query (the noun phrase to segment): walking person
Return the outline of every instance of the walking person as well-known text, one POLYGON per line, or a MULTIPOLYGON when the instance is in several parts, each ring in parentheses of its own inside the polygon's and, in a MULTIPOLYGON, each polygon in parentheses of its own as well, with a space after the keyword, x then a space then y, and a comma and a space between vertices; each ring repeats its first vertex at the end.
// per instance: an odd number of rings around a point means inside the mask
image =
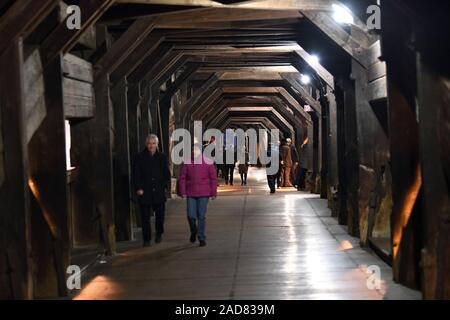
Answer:
POLYGON ((238 167, 241 180, 241 186, 246 185, 247 185, 247 179, 249 164, 249 154, 245 149, 245 147, 243 147, 244 155, 244 159, 245 159, 243 163, 239 163, 238 167))
POLYGON ((275 164, 271 161, 266 165, 267 182, 270 190, 270 194, 275 194, 276 190, 276 181, 279 174, 280 157, 278 153, 279 151, 279 147, 277 146, 270 146, 269 149, 268 156, 272 159, 271 155, 273 154, 274 150, 274 148, 276 148, 276 152, 278 156, 275 161, 279 162, 275 164), (274 165, 278 165, 278 168, 273 168, 274 165), (275 174, 273 171, 276 169, 275 174))
POLYGON ((191 234, 189 242, 194 243, 198 237, 200 246, 206 246, 206 237, 205 233, 207 205, 210 198, 213 200, 217 197, 217 174, 212 160, 205 158, 199 148, 195 147, 192 153, 191 161, 183 163, 180 171, 179 182, 179 191, 182 197, 187 199, 187 215, 191 234))
POLYGON ((166 198, 166 191, 168 187, 171 176, 168 165, 168 161, 166 155, 162 153, 158 150, 159 139, 156 135, 150 134, 146 140, 146 148, 136 156, 133 167, 133 183, 138 199, 142 225, 143 240, 144 246, 150 246, 151 240, 151 231, 150 218, 155 211, 155 228, 156 232, 155 243, 161 242, 164 231, 165 206, 166 198))
POLYGON ((288 144, 287 140, 284 140, 282 145, 280 149, 280 151, 282 159, 281 181, 282 187, 291 187, 293 186, 291 180, 291 172, 293 164, 292 157, 291 147, 288 144))
POLYGON ((224 150, 224 155, 223 153, 224 158, 225 178, 225 184, 228 185, 233 186, 234 175, 235 165, 236 167, 237 158, 236 160, 237 154, 234 145, 228 145, 224 150), (229 161, 227 161, 227 153, 232 155, 232 159, 229 161))

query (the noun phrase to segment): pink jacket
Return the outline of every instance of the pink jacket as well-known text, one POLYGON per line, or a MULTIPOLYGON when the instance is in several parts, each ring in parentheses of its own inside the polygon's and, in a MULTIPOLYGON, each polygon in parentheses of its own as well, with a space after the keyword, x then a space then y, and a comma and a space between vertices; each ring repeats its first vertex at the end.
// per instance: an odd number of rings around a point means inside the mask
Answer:
POLYGON ((179 179, 179 193, 184 196, 191 197, 217 197, 217 175, 215 167, 211 162, 203 158, 201 164, 196 164, 192 163, 190 164, 184 163, 181 168, 179 179))

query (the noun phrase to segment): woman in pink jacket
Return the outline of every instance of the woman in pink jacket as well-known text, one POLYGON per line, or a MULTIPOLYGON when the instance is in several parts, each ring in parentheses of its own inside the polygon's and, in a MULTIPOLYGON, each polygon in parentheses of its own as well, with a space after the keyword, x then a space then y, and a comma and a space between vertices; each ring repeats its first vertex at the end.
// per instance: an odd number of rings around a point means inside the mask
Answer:
POLYGON ((187 198, 187 214, 191 233, 190 240, 193 244, 196 240, 197 236, 201 246, 206 246, 206 240, 205 231, 207 204, 210 197, 213 201, 217 195, 217 173, 213 161, 203 157, 202 152, 195 148, 190 163, 183 163, 179 178, 179 192, 183 198, 187 198))

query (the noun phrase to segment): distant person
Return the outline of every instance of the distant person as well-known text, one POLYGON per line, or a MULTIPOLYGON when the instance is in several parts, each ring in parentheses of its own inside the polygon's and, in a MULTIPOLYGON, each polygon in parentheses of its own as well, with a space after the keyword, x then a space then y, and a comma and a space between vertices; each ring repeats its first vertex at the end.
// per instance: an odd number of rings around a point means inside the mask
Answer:
POLYGON ((280 149, 280 152, 282 160, 281 165, 282 165, 281 174, 281 183, 282 187, 291 187, 293 186, 291 180, 291 172, 293 164, 292 157, 292 151, 290 146, 287 141, 288 140, 284 140, 280 149))
MULTIPOLYGON (((270 191, 270 194, 275 194, 276 190, 276 182, 278 174, 278 169, 275 173, 271 173, 274 168, 271 167, 274 165, 271 160, 266 166, 267 180, 270 191)), ((272 150, 272 146, 270 146, 268 153, 269 158, 272 160, 271 156, 273 151, 272 150)), ((279 157, 277 157, 276 161, 278 161, 278 166, 279 164, 279 157)), ((278 149, 278 146, 275 147, 278 149)))
POLYGON ((204 157, 200 149, 195 146, 192 153, 191 161, 182 165, 179 178, 179 191, 182 197, 187 199, 187 215, 191 234, 189 242, 194 243, 198 237, 200 246, 206 246, 206 237, 205 233, 207 205, 210 198, 213 200, 217 197, 217 175, 216 170, 211 160, 204 157))
POLYGON ((234 172, 237 160, 236 161, 237 154, 234 145, 229 145, 224 149, 224 153, 223 155, 224 159, 225 179, 225 184, 228 185, 233 186, 234 174, 234 172), (227 161, 227 153, 231 154, 233 158, 229 161, 227 161))
POLYGON ((162 153, 158 150, 159 139, 156 135, 150 134, 146 140, 146 148, 136 156, 133 168, 133 180, 134 188, 138 198, 142 224, 142 230, 144 246, 150 246, 151 238, 151 233, 150 218, 154 210, 155 213, 155 226, 156 232, 155 243, 161 242, 164 231, 165 206, 166 198, 166 191, 168 187, 171 176, 168 165, 168 161, 166 155, 162 153))
POLYGON ((245 149, 245 147, 243 148, 244 152, 244 161, 243 163, 239 163, 238 168, 241 180, 241 186, 246 185, 247 185, 247 179, 249 164, 249 154, 245 149))

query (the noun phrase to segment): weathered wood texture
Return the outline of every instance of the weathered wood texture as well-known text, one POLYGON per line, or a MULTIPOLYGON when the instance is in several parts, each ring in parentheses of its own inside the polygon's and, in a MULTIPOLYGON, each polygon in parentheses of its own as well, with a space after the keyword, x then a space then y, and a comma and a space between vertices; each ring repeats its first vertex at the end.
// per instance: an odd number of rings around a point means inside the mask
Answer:
POLYGON ((89 120, 90 130, 92 134, 91 151, 93 153, 91 167, 91 176, 90 183, 96 204, 96 208, 101 219, 102 231, 102 235, 107 255, 113 255, 116 251, 114 216, 114 191, 113 173, 112 150, 112 122, 111 115, 112 115, 110 95, 110 91, 107 77, 103 77, 102 79, 98 79, 94 85, 96 101, 96 110, 95 117, 91 120, 89 120))
POLYGON ((66 21, 62 21, 45 40, 41 47, 41 52, 43 52, 42 59, 44 67, 62 52, 64 54, 69 52, 71 48, 73 48, 83 33, 90 28, 113 3, 113 0, 81 0, 79 5, 83 16, 81 29, 69 30, 66 25, 66 21))
POLYGON ((47 114, 45 99, 44 77, 39 50, 34 50, 28 57, 24 63, 24 74, 27 75, 24 79, 24 89, 26 93, 25 98, 26 141, 29 142, 34 133, 39 127, 47 114))
POLYGON ((113 90, 111 96, 114 113, 114 135, 113 158, 114 197, 115 205, 115 220, 116 237, 117 241, 123 241, 132 240, 133 236, 132 230, 131 207, 130 198, 131 200, 131 189, 130 180, 131 174, 129 146, 129 130, 127 88, 127 84, 124 78, 113 90))
POLYGON ((59 2, 58 0, 44 0, 40 1, 26 0, 16 1, 1 15, 2 22, 0 25, 0 54, 11 44, 20 37, 25 37, 33 31, 37 26, 59 2))
POLYGON ((1 143, 3 151, 0 155, 2 159, 0 163, 4 174, 0 186, 0 205, 2 209, 0 216, 0 225, 2 229, 0 240, 0 299, 29 299, 33 297, 32 264, 30 257, 31 248, 30 231, 30 215, 28 182, 27 178, 28 162, 28 155, 25 126, 25 104, 23 83, 24 79, 23 68, 23 50, 21 41, 13 40, 9 48, 0 55, 0 99, 1 143))
POLYGON ((450 219, 450 191, 448 183, 448 154, 445 154, 448 150, 449 118, 448 114, 450 90, 450 82, 448 78, 444 78, 438 66, 425 63, 419 55, 418 64, 418 72, 419 82, 418 93, 420 118, 419 131, 421 150, 423 189, 423 213, 420 219, 425 222, 424 247, 422 252, 423 274, 424 279, 422 283, 425 299, 450 299, 450 280, 448 274, 450 267, 449 259, 450 237, 449 223, 450 219))
POLYGON ((44 69, 45 97, 46 115, 38 129, 33 135, 28 145, 30 162, 29 167, 29 184, 33 195, 31 203, 31 229, 33 257, 36 269, 34 271, 34 298, 43 298, 67 295, 66 278, 66 269, 69 263, 68 215, 67 204, 67 184, 65 156, 65 133, 62 80, 62 57, 58 56, 44 69))
MULTIPOLYGON (((385 222, 384 226, 378 224, 378 228, 384 229, 382 233, 385 235, 389 233, 390 197, 390 177, 386 177, 390 172, 389 134, 387 108, 387 104, 385 100, 374 103, 372 89, 368 80, 369 72, 353 60, 352 69, 352 74, 355 79, 356 117, 357 124, 358 148, 359 159, 358 206, 359 236, 363 245, 367 245, 369 240, 373 236, 372 232, 373 226, 372 221, 381 220, 385 222)), ((372 52, 375 50, 369 48, 358 54, 363 60, 370 61, 373 65, 378 58, 380 54, 372 52)), ((390 248, 387 248, 387 254, 390 255, 390 248)))
POLYGON ((69 119, 75 119, 92 118, 95 113, 95 99, 93 85, 93 74, 92 65, 88 62, 71 54, 64 55, 63 68, 64 77, 63 80, 65 118, 69 119))

